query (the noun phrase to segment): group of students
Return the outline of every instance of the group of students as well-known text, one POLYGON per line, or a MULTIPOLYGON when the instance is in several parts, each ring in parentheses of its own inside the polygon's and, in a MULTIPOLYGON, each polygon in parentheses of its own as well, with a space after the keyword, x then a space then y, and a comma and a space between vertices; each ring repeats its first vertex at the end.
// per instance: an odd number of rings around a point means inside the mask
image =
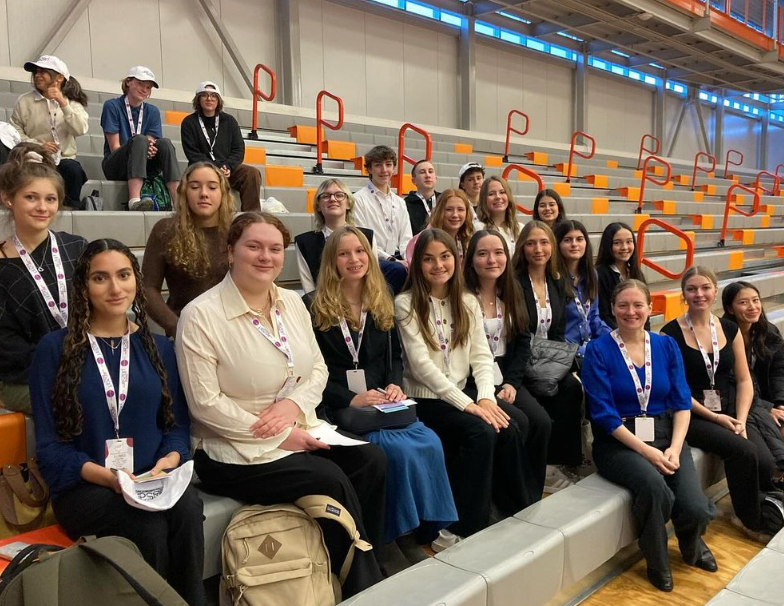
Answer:
MULTIPOLYGON (((436 196, 424 186, 412 204, 430 212, 407 258, 413 215, 389 189, 388 147, 368 153, 369 186, 354 195, 338 180, 326 180, 315 193, 316 233, 297 236, 298 265, 313 287, 304 297, 276 285, 292 235, 276 216, 252 211, 235 217, 226 170, 212 161, 194 162, 179 181, 174 215, 155 224, 142 266, 123 243, 105 238, 91 242, 50 228, 65 197, 64 184, 49 150, 26 142, 14 148, 0 171, 0 197, 15 231, 0 247, 0 398, 6 407, 33 411, 39 467, 51 490, 54 513, 68 536, 117 534, 135 541, 144 556, 190 604, 204 604, 202 504, 192 487, 169 511, 154 513, 133 509, 119 493, 118 474, 173 469, 192 457, 203 489, 249 503, 272 504, 320 493, 343 503, 375 551, 357 552, 343 591, 348 597, 425 555, 419 545, 429 541, 436 552, 541 499, 549 463, 573 472, 581 467, 583 417, 593 420, 593 456, 600 474, 629 489, 652 584, 671 590, 665 523, 672 516, 685 562, 712 572, 718 566, 701 537, 715 512, 700 489, 687 443, 723 457, 737 523, 753 533, 767 532, 765 504, 778 497, 784 468, 783 339, 767 322, 754 284, 738 282, 723 290, 724 319, 710 313, 719 289, 714 274, 699 266, 686 271, 682 284, 687 313, 664 327, 662 336, 647 332, 651 298, 635 260, 633 231, 625 224, 609 224, 601 239, 597 272, 585 226, 567 219, 560 198, 548 189, 537 197, 534 219, 519 227, 508 183, 494 177, 436 196), (417 421, 364 434, 365 445, 330 447, 313 435, 325 422, 340 426, 346 410, 414 399, 417 421), (532 395, 526 368, 534 339, 577 342, 581 353, 553 396, 532 395), (174 341, 151 333, 149 319, 155 320, 174 341), (160 293, 165 279, 170 298, 160 293)), ((321 521, 332 563, 342 562, 351 540, 339 526, 321 521)), ((413 178, 435 190, 433 164, 418 163, 413 178)), ((479 165, 461 169, 461 177, 482 175, 479 165)))
MULTIPOLYGON (((8 124, 0 123, 0 164, 5 162, 11 150, 19 142, 38 142, 50 153, 64 182, 65 192, 64 205, 79 208, 82 188, 88 178, 77 158, 76 138, 88 133, 87 97, 76 78, 71 75, 66 64, 54 55, 43 55, 38 60, 25 63, 23 68, 30 73, 33 90, 20 96, 8 124)), ((163 136, 160 112, 157 107, 145 102, 158 85, 154 73, 144 65, 131 68, 121 83, 122 96, 104 102, 101 118, 104 141, 103 173, 108 180, 127 181, 129 194, 128 209, 134 211, 155 210, 157 201, 142 192, 145 180, 158 176, 165 182, 172 200, 176 200, 181 174, 175 149, 171 141, 163 136)), ((217 166, 240 196, 242 211, 260 210, 261 172, 244 162, 245 145, 238 123, 232 115, 223 111, 223 101, 218 84, 205 80, 197 86, 192 103, 194 111, 183 120, 181 127, 182 146, 189 164, 208 162, 217 166)))

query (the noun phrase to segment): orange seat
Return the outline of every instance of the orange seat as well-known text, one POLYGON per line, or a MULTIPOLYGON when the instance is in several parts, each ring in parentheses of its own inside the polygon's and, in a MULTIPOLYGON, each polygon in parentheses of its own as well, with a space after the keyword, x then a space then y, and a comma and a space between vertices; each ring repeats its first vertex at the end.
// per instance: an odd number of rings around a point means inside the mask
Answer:
MULTIPOLYGON (((315 126, 296 125, 288 128, 289 134, 297 140, 297 143, 315 145, 317 144, 317 132, 315 126)), ((322 139, 324 136, 324 130, 322 127, 322 139)))
POLYGON ((243 162, 249 164, 266 165, 266 149, 254 146, 246 146, 243 162))
MULTIPOLYGON (((55 545, 63 547, 70 547, 73 543, 60 526, 56 524, 21 534, 6 539, 0 540, 0 547, 18 541, 32 544, 39 543, 55 545)), ((10 562, 4 559, 0 559, 0 573, 4 570, 10 562)))
POLYGON ((489 155, 485 155, 485 167, 503 167, 503 159, 501 156, 489 155))
POLYGON ((190 112, 170 110, 165 110, 165 122, 167 125, 180 126, 183 121, 190 113, 190 112))
POLYGON ((454 152, 458 154, 473 154, 473 145, 469 144, 461 143, 454 143, 454 152))
POLYGON ((25 417, 23 413, 2 410, 0 413, 0 466, 23 463, 27 459, 25 417))
POLYGON ((351 160, 356 154, 356 146, 355 142, 349 141, 327 140, 325 144, 328 159, 345 160, 351 160))
POLYGON ((269 187, 303 187, 304 181, 304 175, 303 168, 299 166, 273 165, 266 165, 266 185, 269 187))

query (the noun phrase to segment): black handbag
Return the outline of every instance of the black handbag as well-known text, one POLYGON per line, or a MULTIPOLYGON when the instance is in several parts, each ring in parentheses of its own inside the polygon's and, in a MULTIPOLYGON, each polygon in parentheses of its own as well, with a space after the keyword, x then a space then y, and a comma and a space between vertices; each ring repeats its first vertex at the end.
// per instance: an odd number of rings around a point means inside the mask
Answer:
POLYGON ((559 382, 571 371, 578 348, 577 344, 550 340, 533 335, 531 341, 531 354, 529 364, 525 373, 525 385, 534 396, 542 396, 551 397, 557 395, 559 382))

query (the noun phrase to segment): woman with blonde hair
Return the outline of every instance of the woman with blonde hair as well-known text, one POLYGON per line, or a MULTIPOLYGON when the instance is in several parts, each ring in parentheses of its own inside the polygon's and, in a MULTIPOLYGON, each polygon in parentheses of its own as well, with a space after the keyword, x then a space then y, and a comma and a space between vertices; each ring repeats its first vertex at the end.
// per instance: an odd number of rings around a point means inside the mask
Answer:
POLYGON ((507 180, 494 176, 490 176, 483 182, 479 195, 479 202, 476 210, 477 214, 476 229, 495 230, 502 234, 507 243, 511 255, 515 253, 515 242, 519 237, 521 226, 517 219, 515 199, 507 180))
POLYGON ((317 341, 328 367, 329 375, 323 398, 326 417, 344 430, 359 431, 352 419, 373 414, 379 417, 379 423, 363 437, 383 449, 388 458, 386 518, 382 564, 389 570, 399 546, 412 564, 427 559, 417 541, 429 542, 439 530, 456 521, 457 516, 447 476, 442 446, 436 434, 416 419, 404 425, 385 426, 384 419, 391 416, 371 410, 372 406, 401 401, 406 397, 402 389, 402 360, 398 335, 394 322, 394 306, 375 255, 362 231, 352 226, 341 227, 327 240, 321 262, 320 279, 315 292, 305 296, 305 301, 311 311, 317 341))
POLYGON ((221 281, 228 270, 226 237, 233 217, 234 205, 227 180, 218 167, 208 162, 197 162, 188 167, 177 189, 178 194, 173 216, 159 220, 152 229, 145 250, 143 264, 143 281, 150 317, 162 327, 168 336, 174 337, 181 310, 192 300, 221 281), (168 300, 164 301, 161 291, 165 279, 169 292, 168 300))
MULTIPOLYGON (((458 259, 461 263, 474 231, 474 226, 471 218, 472 206, 465 192, 460 189, 447 189, 439 195, 437 202, 432 214, 430 222, 427 227, 441 229, 454 238, 458 252, 458 259)), ((410 264, 416 242, 419 233, 409 243, 406 249, 406 258, 410 264)))

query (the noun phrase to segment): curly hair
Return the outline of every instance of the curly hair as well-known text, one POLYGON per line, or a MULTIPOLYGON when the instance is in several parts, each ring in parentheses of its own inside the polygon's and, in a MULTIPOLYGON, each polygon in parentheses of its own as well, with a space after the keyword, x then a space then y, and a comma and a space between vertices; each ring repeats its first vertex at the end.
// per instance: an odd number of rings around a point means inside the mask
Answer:
POLYGON ((517 219, 516 210, 516 203, 510 187, 507 181, 496 176, 491 176, 484 180, 480 190, 478 204, 476 208, 477 218, 489 229, 504 227, 511 233, 514 240, 517 240, 521 229, 517 219), (500 225, 496 225, 494 221, 487 202, 489 186, 493 183, 500 183, 506 195, 508 203, 505 212, 503 221, 500 225))
POLYGON ((161 404, 158 414, 158 426, 166 433, 175 426, 171 392, 168 385, 168 376, 148 325, 146 303, 139 264, 134 254, 121 242, 111 239, 99 239, 88 244, 76 263, 71 285, 73 293, 70 300, 68 325, 52 398, 55 425, 59 438, 63 441, 70 441, 83 432, 83 410, 79 398, 84 362, 89 343, 88 337, 92 308, 88 293, 88 279, 92 260, 99 254, 110 251, 117 251, 127 257, 133 270, 136 282, 136 292, 132 307, 145 352, 161 381, 161 404))
POLYGON ((444 215, 447 203, 452 198, 459 198, 464 205, 466 213, 464 223, 458 230, 455 239, 460 241, 463 250, 466 250, 474 230, 471 211, 472 206, 464 191, 457 189, 450 188, 440 194, 433 210, 430 225, 432 228, 444 229, 445 220, 444 215))
POLYGON ((166 252, 167 260, 194 279, 206 277, 211 264, 203 230, 198 228, 194 219, 194 214, 188 203, 188 184, 191 176, 196 170, 207 168, 214 172, 220 187, 221 199, 218 211, 218 227, 225 239, 233 219, 234 204, 230 194, 230 187, 223 173, 214 165, 208 162, 196 162, 188 167, 181 179, 177 189, 177 200, 173 216, 173 228, 166 252))
POLYGON ((318 330, 325 331, 338 324, 341 318, 345 318, 351 330, 358 331, 360 326, 351 313, 350 308, 341 288, 342 279, 337 270, 338 249, 343 238, 352 235, 356 236, 368 256, 368 269, 363 279, 362 298, 362 308, 371 314, 377 327, 382 331, 389 331, 394 326, 394 306, 378 262, 377 256, 373 254, 371 245, 363 233, 355 226, 345 226, 338 229, 328 238, 322 255, 318 281, 312 305, 314 325, 318 330))

